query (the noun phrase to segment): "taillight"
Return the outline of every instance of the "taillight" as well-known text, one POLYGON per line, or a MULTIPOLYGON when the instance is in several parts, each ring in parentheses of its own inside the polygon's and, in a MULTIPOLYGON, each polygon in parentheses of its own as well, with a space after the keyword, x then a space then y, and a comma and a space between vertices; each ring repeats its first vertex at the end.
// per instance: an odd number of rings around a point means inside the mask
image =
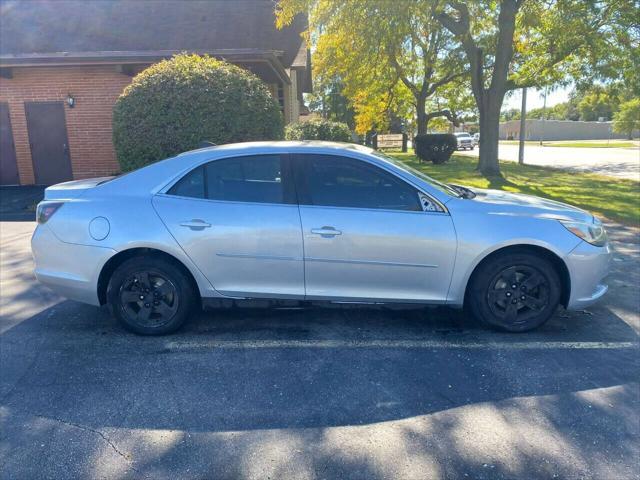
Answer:
POLYGON ((43 224, 47 222, 53 215, 63 204, 63 202, 42 202, 37 205, 36 215, 36 219, 39 224, 43 224))

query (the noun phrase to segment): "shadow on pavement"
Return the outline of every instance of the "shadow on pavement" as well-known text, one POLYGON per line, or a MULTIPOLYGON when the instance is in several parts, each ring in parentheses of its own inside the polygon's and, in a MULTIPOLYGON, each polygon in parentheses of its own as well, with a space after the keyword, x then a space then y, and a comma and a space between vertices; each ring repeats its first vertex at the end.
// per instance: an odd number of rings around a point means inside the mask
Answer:
POLYGON ((35 217, 35 205, 43 199, 45 186, 0 186, 0 221, 33 221, 35 217))
MULTIPOLYGON (((603 308, 587 323, 577 316, 557 317, 539 332, 525 335, 497 334, 470 326, 459 329, 460 319, 447 318, 443 310, 390 312, 359 310, 243 311, 198 315, 181 334, 159 338, 140 337, 124 332, 104 310, 65 301, 2 334, 2 368, 20 375, 3 388, 3 406, 15 417, 33 423, 26 430, 5 420, 3 428, 14 446, 26 442, 30 434, 43 420, 107 435, 111 442, 128 445, 127 436, 116 440, 103 431, 151 431, 188 432, 200 440, 188 448, 181 443, 147 461, 155 465, 168 461, 171 472, 187 467, 198 449, 213 451, 230 448, 224 433, 287 430, 287 437, 305 445, 325 442, 324 432, 334 427, 353 427, 400 421, 393 433, 402 444, 430 445, 453 462, 456 474, 483 467, 466 461, 468 447, 459 444, 461 431, 490 417, 486 429, 537 429, 585 460, 599 453, 603 443, 627 460, 634 455, 637 415, 629 405, 637 402, 638 336, 627 324, 603 308), (592 401, 582 392, 613 388, 605 403, 592 401), (249 347, 211 348, 210 341, 245 341, 249 347), (425 432, 413 422, 402 422, 418 418, 429 419, 425 432), (285 346, 291 340, 307 341, 304 347, 285 346), (398 346, 402 340, 414 342, 408 347, 398 346), (557 349, 544 344, 562 342, 557 349), (479 409, 472 415, 464 409, 479 409)), ((556 454, 535 441, 535 447, 513 452, 521 473, 540 471, 539 456, 556 454)), ((329 477, 347 472, 366 472, 367 465, 349 465, 327 454, 317 458, 329 477)), ((252 443, 236 439, 236 453, 252 449, 252 443)), ((559 470, 574 473, 569 463, 559 470)), ((81 447, 75 455, 89 455, 81 447)), ((364 476, 375 478, 373 470, 364 476)))

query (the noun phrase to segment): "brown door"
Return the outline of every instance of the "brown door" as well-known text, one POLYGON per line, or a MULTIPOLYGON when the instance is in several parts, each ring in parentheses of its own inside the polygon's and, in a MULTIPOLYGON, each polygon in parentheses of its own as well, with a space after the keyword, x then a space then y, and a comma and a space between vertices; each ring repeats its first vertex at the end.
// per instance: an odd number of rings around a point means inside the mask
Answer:
POLYGON ((0 102, 0 185, 15 185, 19 184, 19 179, 17 166, 15 149, 10 119, 8 103, 4 102, 0 102))
POLYGON ((58 183, 72 179, 72 172, 70 160, 63 102, 25 102, 25 109, 27 121, 28 131, 36 184, 47 185, 58 183))

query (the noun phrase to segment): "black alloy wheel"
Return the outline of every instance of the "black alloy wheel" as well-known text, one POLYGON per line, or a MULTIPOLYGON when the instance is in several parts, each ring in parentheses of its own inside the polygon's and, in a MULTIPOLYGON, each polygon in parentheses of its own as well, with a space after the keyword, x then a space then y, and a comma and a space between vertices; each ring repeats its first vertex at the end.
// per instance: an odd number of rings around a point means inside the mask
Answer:
POLYGON ((547 307, 550 299, 549 291, 550 287, 547 278, 535 268, 525 265, 518 265, 505 269, 496 275, 488 288, 486 300, 492 313, 506 324, 515 325, 521 325, 525 323, 532 317, 537 315, 547 307))
POLYGON ((467 297, 467 303, 473 315, 482 322, 500 330, 512 332, 522 332, 534 329, 545 323, 554 313, 559 303, 562 291, 560 279, 555 267, 546 257, 527 252, 499 254, 480 265, 471 280, 467 297))
POLYGON ((133 273, 122 283, 119 293, 120 307, 132 322, 135 322, 142 326, 153 327, 160 327, 170 322, 178 310, 179 298, 175 285, 159 271, 145 269, 133 273))
POLYGON ((126 260, 114 271, 107 289, 107 301, 114 316, 129 330, 142 335, 161 335, 176 331, 187 319, 193 307, 197 302, 197 297, 193 284, 184 267, 168 259, 151 255, 145 255, 126 260))

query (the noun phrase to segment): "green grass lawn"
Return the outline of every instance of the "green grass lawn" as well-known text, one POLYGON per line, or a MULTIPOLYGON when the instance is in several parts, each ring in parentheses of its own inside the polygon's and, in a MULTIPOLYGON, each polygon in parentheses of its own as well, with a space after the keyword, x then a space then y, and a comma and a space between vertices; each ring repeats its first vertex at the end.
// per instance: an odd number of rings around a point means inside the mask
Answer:
MULTIPOLYGON (((633 141, 613 141, 609 142, 605 141, 596 142, 590 141, 568 141, 566 142, 543 142, 543 146, 554 147, 588 148, 632 148, 637 146, 633 141)), ((516 140, 516 141, 507 140, 509 141, 501 141, 500 144, 512 145, 516 145, 520 143, 516 140)), ((539 141, 526 141, 525 145, 539 145, 539 141)))
POLYGON ((640 222, 640 183, 632 180, 617 179, 594 174, 578 173, 552 168, 525 165, 521 166, 513 162, 501 162, 502 178, 486 178, 475 171, 477 159, 455 155, 444 165, 435 165, 429 162, 422 162, 412 153, 393 153, 391 155, 434 178, 445 183, 456 183, 472 187, 496 189, 539 196, 566 203, 582 208, 602 217, 629 225, 637 226, 640 222))

